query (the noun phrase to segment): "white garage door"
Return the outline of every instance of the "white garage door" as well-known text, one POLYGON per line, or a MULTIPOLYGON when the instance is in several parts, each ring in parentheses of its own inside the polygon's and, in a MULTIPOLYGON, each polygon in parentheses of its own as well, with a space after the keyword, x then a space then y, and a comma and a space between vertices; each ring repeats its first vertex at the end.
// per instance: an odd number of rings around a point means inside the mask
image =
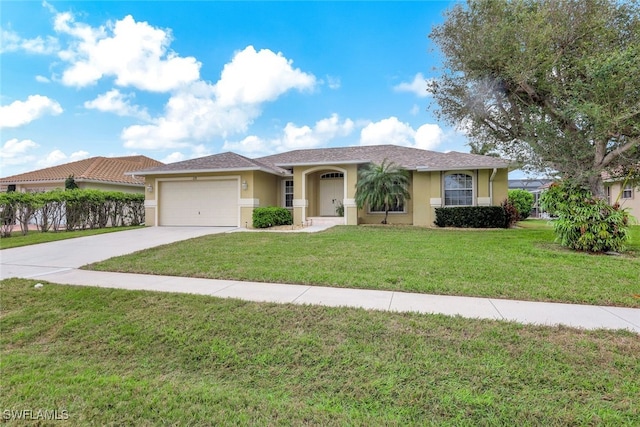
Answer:
POLYGON ((238 226, 238 197, 239 193, 238 180, 232 180, 167 181, 159 183, 159 225, 170 226, 238 226))

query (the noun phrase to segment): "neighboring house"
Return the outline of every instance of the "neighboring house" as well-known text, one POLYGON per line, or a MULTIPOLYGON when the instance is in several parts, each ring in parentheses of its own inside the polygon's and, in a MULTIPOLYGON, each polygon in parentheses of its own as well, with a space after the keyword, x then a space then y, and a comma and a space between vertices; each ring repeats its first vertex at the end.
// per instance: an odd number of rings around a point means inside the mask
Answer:
POLYGON ((229 152, 175 163, 134 173, 146 177, 146 225, 175 226, 230 226, 251 227, 253 209, 257 207, 281 206, 292 210, 295 224, 303 224, 315 217, 337 217, 337 211, 344 211, 339 223, 350 225, 381 222, 385 213, 370 205, 358 210, 354 201, 358 168, 369 163, 380 163, 386 159, 407 169, 411 175, 411 199, 388 214, 391 224, 411 224, 419 226, 432 226, 435 218, 434 208, 446 206, 478 206, 499 205, 507 196, 509 162, 493 157, 454 152, 444 153, 391 145, 380 145, 318 149, 299 150, 253 159, 229 152))
POLYGON ((611 177, 607 173, 604 177, 604 181, 607 200, 611 204, 618 203, 621 207, 629 210, 629 213, 639 221, 640 221, 640 186, 625 181, 624 177, 620 178, 611 177))
POLYGON ((542 211, 539 205, 539 198, 542 193, 553 180, 549 179, 515 179, 508 181, 509 190, 519 189, 527 191, 533 194, 534 198, 534 204, 531 212, 530 217, 538 218, 542 216, 542 211))
POLYGON ((37 192, 49 191, 58 188, 65 189, 65 180, 72 175, 78 187, 84 189, 99 189, 103 190, 141 193, 145 191, 144 178, 130 173, 142 169, 147 169, 164 165, 163 163, 141 155, 136 156, 116 157, 111 158, 105 157, 95 157, 7 177, 0 179, 0 191, 37 192))

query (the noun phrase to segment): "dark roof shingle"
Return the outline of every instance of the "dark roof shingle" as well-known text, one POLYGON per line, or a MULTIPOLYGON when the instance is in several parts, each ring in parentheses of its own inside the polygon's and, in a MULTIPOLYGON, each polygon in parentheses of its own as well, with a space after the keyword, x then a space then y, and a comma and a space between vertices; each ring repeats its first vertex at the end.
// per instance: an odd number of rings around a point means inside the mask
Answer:
POLYGON ((511 166, 508 161, 492 157, 463 153, 451 152, 445 153, 393 145, 376 145, 374 146, 360 146, 296 150, 253 159, 229 152, 183 161, 141 171, 137 174, 146 175, 164 173, 199 172, 207 172, 256 169, 279 175, 287 172, 287 168, 298 165, 339 164, 358 163, 380 163, 386 159, 406 169, 413 170, 434 170, 492 168, 505 168, 511 166))

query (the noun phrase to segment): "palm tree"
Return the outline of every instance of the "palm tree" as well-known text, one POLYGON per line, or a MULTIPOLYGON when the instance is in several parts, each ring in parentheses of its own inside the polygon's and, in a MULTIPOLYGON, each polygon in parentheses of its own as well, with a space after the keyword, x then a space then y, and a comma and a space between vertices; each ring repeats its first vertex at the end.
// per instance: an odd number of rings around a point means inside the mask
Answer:
POLYGON ((410 177, 409 172, 392 162, 388 162, 386 158, 381 164, 370 163, 363 167, 358 172, 358 181, 356 185, 356 189, 355 200, 359 210, 367 203, 371 208, 383 208, 385 212, 385 217, 382 223, 386 224, 389 211, 394 205, 399 206, 405 203, 406 200, 410 199, 410 194, 408 188, 410 184, 410 177))

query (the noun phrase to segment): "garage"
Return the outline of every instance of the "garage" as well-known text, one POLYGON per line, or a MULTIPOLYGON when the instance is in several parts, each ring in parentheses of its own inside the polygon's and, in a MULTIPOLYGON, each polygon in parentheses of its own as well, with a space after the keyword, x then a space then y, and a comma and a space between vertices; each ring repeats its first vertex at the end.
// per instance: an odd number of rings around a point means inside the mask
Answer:
POLYGON ((159 210, 158 215, 159 225, 166 226, 238 226, 239 216, 239 184, 237 179, 217 179, 215 180, 163 181, 159 183, 159 210))

